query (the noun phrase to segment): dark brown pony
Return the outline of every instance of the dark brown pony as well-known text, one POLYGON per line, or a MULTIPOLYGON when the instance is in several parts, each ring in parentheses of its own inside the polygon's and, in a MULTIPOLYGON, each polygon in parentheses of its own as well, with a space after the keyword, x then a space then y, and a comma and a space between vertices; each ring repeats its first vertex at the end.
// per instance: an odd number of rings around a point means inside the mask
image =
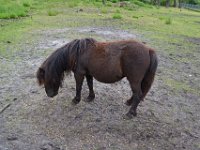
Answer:
POLYGON ((153 82, 158 63, 156 54, 153 49, 149 48, 144 44, 140 42, 133 40, 110 42, 98 42, 91 38, 79 39, 74 40, 53 52, 43 63, 37 72, 37 77, 39 85, 44 85, 46 93, 50 98, 58 94, 58 90, 62 83, 65 72, 73 71, 76 83, 76 97, 72 100, 73 104, 78 104, 81 99, 81 91, 84 77, 86 77, 89 90, 89 95, 87 99, 88 102, 93 100, 95 96, 93 89, 93 77, 97 80, 104 83, 113 83, 118 81, 125 77, 126 77, 130 84, 133 93, 131 98, 125 102, 126 104, 131 107, 129 111, 125 116, 128 119, 133 118, 132 117, 137 115, 136 111, 137 107, 141 100, 143 100, 150 88, 153 82))

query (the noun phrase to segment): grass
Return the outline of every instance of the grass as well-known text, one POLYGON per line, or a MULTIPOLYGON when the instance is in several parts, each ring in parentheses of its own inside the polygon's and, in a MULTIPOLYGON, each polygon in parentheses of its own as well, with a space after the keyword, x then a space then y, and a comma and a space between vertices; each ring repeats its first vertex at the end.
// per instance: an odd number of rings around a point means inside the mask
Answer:
POLYGON ((4 1, 6 0, 0 0, 0 19, 13 19, 15 18, 24 17, 28 15, 28 11, 30 10, 30 4, 29 2, 24 0, 25 1, 14 1, 10 0, 4 1))
POLYGON ((165 22, 165 24, 169 25, 173 23, 172 22, 171 18, 167 18, 165 22))
POLYGON ((181 91, 188 92, 196 94, 199 94, 197 93, 199 92, 194 89, 189 85, 187 83, 172 79, 166 79, 165 82, 165 84, 169 87, 175 92, 180 92, 181 91))
POLYGON ((55 10, 48 10, 48 12, 47 12, 49 16, 55 16, 59 14, 59 12, 55 10))
POLYGON ((115 13, 112 18, 115 19, 122 19, 122 15, 119 13, 115 13))

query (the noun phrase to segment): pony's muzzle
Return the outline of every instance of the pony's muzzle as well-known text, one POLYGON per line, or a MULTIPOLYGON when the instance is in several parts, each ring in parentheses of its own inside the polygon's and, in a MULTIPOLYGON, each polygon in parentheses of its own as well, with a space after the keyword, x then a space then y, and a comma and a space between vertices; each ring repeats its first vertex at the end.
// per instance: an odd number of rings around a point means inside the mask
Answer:
POLYGON ((52 98, 53 97, 57 95, 59 93, 52 90, 47 90, 49 91, 46 91, 47 96, 52 98))

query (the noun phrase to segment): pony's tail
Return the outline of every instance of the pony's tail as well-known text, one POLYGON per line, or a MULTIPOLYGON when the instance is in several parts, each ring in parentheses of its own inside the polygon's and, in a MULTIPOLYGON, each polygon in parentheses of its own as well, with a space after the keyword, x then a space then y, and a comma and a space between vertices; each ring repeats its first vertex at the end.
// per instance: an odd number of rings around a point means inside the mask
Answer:
POLYGON ((150 89, 152 84, 154 80, 154 78, 157 68, 158 64, 158 60, 156 54, 153 50, 150 49, 149 51, 150 59, 150 64, 148 69, 142 81, 141 86, 142 92, 142 96, 141 100, 143 100, 150 89))

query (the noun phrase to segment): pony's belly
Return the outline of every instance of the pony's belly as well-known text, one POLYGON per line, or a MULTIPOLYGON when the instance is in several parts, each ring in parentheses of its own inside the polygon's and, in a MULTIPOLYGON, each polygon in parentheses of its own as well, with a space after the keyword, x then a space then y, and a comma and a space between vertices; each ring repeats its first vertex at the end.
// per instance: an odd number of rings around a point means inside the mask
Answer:
POLYGON ((124 77, 121 75, 112 74, 112 75, 105 74, 103 75, 93 75, 93 76, 97 81, 105 83, 113 83, 118 81, 122 79, 124 77))
POLYGON ((123 78, 118 79, 120 78, 116 79, 112 79, 110 80, 106 79, 94 78, 98 81, 104 83, 113 83, 118 81, 122 79, 123 78))

